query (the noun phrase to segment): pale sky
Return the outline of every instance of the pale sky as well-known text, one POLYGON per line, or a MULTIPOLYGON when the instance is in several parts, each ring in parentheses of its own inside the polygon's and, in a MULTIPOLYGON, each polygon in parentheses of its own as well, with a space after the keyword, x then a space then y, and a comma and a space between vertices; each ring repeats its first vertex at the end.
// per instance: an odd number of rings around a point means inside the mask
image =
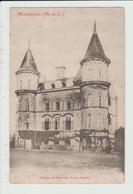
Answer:
POLYGON ((92 35, 94 22, 96 19, 97 27, 97 32, 101 41, 104 50, 107 57, 111 60, 111 64, 109 66, 109 76, 115 91, 114 94, 119 96, 119 105, 118 109, 119 113, 118 118, 118 126, 124 125, 124 91, 125 59, 125 50, 124 10, 123 8, 11 8, 10 11, 10 92, 11 96, 10 101, 10 122, 11 130, 15 130, 16 114, 15 115, 16 107, 16 98, 15 91, 17 87, 16 84, 16 77, 15 73, 19 68, 28 46, 28 42, 30 39, 30 46, 38 69, 42 76, 49 80, 55 78, 55 66, 66 66, 66 73, 68 77, 74 77, 80 67, 79 62, 84 56, 92 35), (63 16, 43 16, 43 12, 58 12, 63 16), (22 16, 18 15, 18 12, 25 13, 39 14, 35 16, 22 16))

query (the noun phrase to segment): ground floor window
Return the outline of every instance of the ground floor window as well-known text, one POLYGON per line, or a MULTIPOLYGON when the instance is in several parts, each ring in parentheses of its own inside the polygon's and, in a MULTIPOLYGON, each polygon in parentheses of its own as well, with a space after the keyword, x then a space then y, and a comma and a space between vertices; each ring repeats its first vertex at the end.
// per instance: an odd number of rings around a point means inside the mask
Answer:
POLYGON ((66 139, 65 143, 67 144, 65 145, 70 145, 70 139, 66 139))
POLYGON ((55 145, 59 145, 59 140, 55 140, 54 143, 55 145))

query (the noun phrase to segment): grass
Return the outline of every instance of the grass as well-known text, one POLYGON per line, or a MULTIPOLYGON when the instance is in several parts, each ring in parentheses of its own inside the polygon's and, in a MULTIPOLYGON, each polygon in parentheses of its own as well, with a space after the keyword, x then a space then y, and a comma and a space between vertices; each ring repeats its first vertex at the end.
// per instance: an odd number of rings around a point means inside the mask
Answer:
MULTIPOLYGON (((96 172, 105 173, 105 177, 107 174, 109 179, 110 173, 112 173, 112 177, 122 173, 121 171, 121 167, 122 161, 121 156, 114 154, 95 153, 83 152, 78 152, 74 153, 70 152, 51 152, 53 151, 45 152, 34 151, 22 150, 11 150, 10 156, 11 178, 15 184, 19 177, 21 176, 25 177, 23 181, 21 179, 20 182, 26 182, 30 180, 30 184, 32 181, 34 182, 40 183, 40 180, 36 178, 42 176, 54 176, 58 175, 62 176, 67 175, 75 176, 79 177, 80 175, 87 176, 91 173, 92 182, 96 183, 95 182, 94 177, 98 177, 99 175, 99 180, 103 180, 101 179, 100 178, 100 174, 97 176, 96 172), (34 181, 32 179, 34 176, 34 181), (18 177, 17 179, 16 181, 16 177, 18 177), (32 173, 32 178, 31 176, 32 173)), ((115 178, 111 179, 115 181, 115 178)))

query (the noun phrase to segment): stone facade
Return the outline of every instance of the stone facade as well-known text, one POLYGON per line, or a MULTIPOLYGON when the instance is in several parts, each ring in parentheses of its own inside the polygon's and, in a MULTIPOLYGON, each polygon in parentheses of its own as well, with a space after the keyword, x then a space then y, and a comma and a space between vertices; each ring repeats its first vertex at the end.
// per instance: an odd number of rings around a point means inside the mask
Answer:
POLYGON ((81 66, 77 75, 73 78, 67 78, 64 73, 65 67, 57 67, 57 79, 53 81, 47 81, 40 83, 39 80, 40 74, 37 69, 31 50, 28 48, 22 63, 19 69, 16 73, 18 86, 16 93, 18 99, 17 114, 17 129, 19 136, 19 140, 26 147, 32 147, 36 148, 39 144, 39 148, 44 146, 65 145, 72 149, 80 149, 81 143, 86 145, 89 137, 80 133, 87 129, 87 133, 100 131, 104 133, 109 131, 109 105, 109 90, 110 84, 108 81, 108 68, 110 61, 105 55, 96 30, 96 24, 94 24, 94 31, 88 48, 84 57, 81 62, 81 66), (31 141, 31 146, 27 146, 27 142, 31 141), (44 139, 39 136, 39 133, 44 135, 44 139))

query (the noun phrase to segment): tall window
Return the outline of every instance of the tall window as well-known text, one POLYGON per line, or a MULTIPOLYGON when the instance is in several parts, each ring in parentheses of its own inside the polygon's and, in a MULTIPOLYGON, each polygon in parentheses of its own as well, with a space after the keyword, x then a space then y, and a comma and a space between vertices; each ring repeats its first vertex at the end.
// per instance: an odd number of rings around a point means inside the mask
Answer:
POLYGON ((102 129, 102 115, 100 113, 98 116, 98 129, 102 129))
POLYGON ((67 102, 67 110, 70 110, 71 108, 71 101, 69 99, 67 102))
POLYGON ((31 86, 31 80, 29 78, 28 83, 28 89, 32 89, 30 88, 31 86))
POLYGON ((59 140, 55 140, 54 143, 56 145, 58 145, 59 144, 59 140))
POLYGON ((25 118, 25 125, 27 131, 29 128, 29 115, 26 115, 25 118))
POLYGON ((49 130, 50 128, 50 123, 49 118, 45 118, 45 130, 49 130))
POLYGON ((88 106, 91 106, 92 104, 92 97, 90 92, 88 95, 88 106))
POLYGON ((103 71, 99 70, 99 80, 100 80, 104 79, 102 77, 102 72, 103 71))
POLYGON ((111 115, 112 114, 108 113, 108 122, 110 126, 111 124, 111 115))
POLYGON ((22 121, 21 117, 19 117, 18 122, 18 129, 20 130, 22 125, 22 121))
POLYGON ((26 99, 26 110, 29 111, 29 100, 27 96, 26 99))
POLYGON ((20 96, 18 103, 18 111, 21 111, 22 100, 22 96, 20 96))
POLYGON ((55 130, 59 130, 60 126, 60 119, 61 118, 57 117, 55 119, 55 130))
POLYGON ((65 141, 66 145, 70 145, 70 139, 66 139, 65 141))
POLYGON ((102 105, 102 96, 100 92, 99 91, 98 98, 98 104, 100 108, 102 105))
POLYGON ((91 129, 91 115, 89 113, 88 118, 88 129, 91 129))
POLYGON ((49 110, 49 102, 46 102, 46 112, 50 111, 49 110))
POLYGON ((60 101, 56 101, 56 110, 59 111, 60 109, 60 101))
POLYGON ((70 117, 66 117, 66 130, 71 130, 71 118, 70 117))
POLYGON ((20 89, 22 89, 22 80, 20 80, 20 89))
POLYGON ((89 73, 88 71, 89 75, 89 80, 93 79, 92 78, 92 69, 89 69, 89 73))

